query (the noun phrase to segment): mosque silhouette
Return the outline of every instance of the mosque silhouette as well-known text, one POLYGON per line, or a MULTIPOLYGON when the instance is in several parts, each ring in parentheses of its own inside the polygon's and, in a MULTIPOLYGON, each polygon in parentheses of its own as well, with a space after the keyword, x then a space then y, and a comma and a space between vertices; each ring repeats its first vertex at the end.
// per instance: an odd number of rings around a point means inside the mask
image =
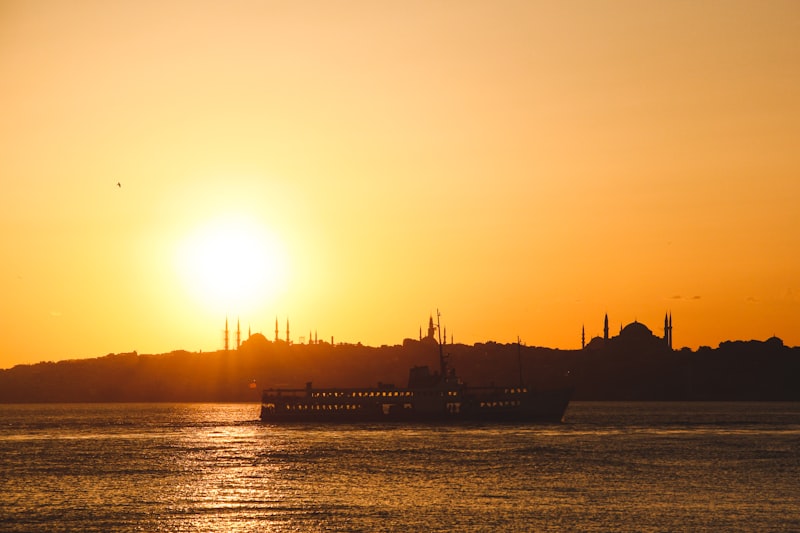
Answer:
POLYGON ((628 350, 645 350, 649 352, 668 351, 673 350, 672 319, 671 313, 665 313, 663 333, 662 337, 657 336, 645 325, 635 320, 635 321, 621 328, 618 336, 609 337, 609 321, 607 312, 604 319, 603 337, 597 336, 592 338, 587 344, 585 338, 585 327, 582 327, 582 349, 590 351, 596 351, 612 349, 617 350, 621 349, 628 350))

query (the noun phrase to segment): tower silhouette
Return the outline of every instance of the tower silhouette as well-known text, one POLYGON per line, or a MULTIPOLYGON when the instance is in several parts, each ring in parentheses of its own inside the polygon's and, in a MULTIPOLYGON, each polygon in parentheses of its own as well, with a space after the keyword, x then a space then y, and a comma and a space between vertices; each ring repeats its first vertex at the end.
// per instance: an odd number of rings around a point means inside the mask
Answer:
POLYGON ((673 335, 672 316, 670 311, 669 316, 669 324, 668 328, 669 334, 669 341, 668 345, 670 349, 673 349, 673 335))
POLYGON ((226 353, 229 351, 229 331, 228 320, 227 316, 225 320, 224 341, 224 349, 226 353))
POLYGON ((673 349, 672 319, 671 312, 665 313, 664 326, 664 340, 666 345, 669 349, 673 349))
POLYGON ((606 312, 604 322, 604 340, 608 340, 609 338, 609 330, 608 315, 606 312))

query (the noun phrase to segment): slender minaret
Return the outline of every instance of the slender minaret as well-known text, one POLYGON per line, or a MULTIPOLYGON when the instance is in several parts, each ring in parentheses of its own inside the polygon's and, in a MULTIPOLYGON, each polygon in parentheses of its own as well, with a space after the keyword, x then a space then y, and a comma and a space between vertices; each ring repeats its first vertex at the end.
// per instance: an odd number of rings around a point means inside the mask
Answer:
POLYGON ((229 334, 228 319, 227 316, 225 321, 224 340, 224 349, 226 353, 228 352, 229 348, 229 334))
POLYGON ((673 333, 672 316, 670 311, 669 316, 669 323, 668 327, 669 335, 669 348, 673 350, 673 333))
POLYGON ((606 312, 604 322, 604 340, 608 340, 609 338, 609 333, 608 316, 606 312))
POLYGON ((581 337, 582 345, 582 349, 585 349, 585 325, 582 325, 582 332, 581 337))
POLYGON ((275 326, 275 342, 278 342, 279 338, 279 332, 278 319, 276 315, 275 326))
POLYGON ((290 342, 290 335, 289 320, 287 317, 286 328, 286 341, 288 345, 290 342))
POLYGON ((664 341, 666 346, 670 348, 669 328, 668 313, 665 313, 664 324, 664 341))
POLYGON ((238 317, 237 316, 237 320, 236 341, 236 345, 237 351, 240 347, 241 342, 241 338, 240 321, 238 317))
POLYGON ((314 335, 314 344, 318 344, 319 343, 318 339, 317 330, 315 330, 314 335))

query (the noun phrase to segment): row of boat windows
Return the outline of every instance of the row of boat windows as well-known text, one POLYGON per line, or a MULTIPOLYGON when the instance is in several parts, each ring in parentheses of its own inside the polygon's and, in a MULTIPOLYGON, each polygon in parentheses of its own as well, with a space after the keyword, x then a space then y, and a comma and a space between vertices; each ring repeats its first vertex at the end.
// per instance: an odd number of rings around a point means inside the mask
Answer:
MULTIPOLYGON (((355 404, 286 404, 283 406, 286 411, 346 411, 363 409, 363 405, 355 404)), ((480 402, 479 407, 484 409, 514 407, 520 406, 521 402, 516 400, 508 401, 480 402)), ((448 411, 453 411, 458 412, 460 404, 447 404, 448 411)), ((274 411, 277 406, 273 403, 267 403, 262 407, 274 411)))
MULTIPOLYGON (((350 392, 311 392, 311 398, 374 398, 372 397, 380 398, 397 397, 408 398, 416 396, 414 391, 397 390, 393 391, 372 391, 350 392)), ((460 396, 458 391, 416 391, 419 396, 445 396, 445 392, 447 396, 452 397, 460 396)))
MULTIPOLYGON (((362 409, 363 405, 349 404, 285 404, 284 407, 286 411, 345 411, 362 409)), ((276 408, 275 404, 270 403, 264 404, 264 408, 272 411, 276 408)))
POLYGON ((504 401, 484 402, 480 402, 480 408, 493 408, 514 407, 518 406, 522 403, 516 399, 512 401, 504 401))

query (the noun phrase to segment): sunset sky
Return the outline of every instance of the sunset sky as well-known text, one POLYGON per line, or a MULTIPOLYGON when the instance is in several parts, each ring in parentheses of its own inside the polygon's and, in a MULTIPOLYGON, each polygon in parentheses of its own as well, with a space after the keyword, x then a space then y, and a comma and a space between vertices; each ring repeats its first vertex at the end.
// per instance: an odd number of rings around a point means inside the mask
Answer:
POLYGON ((288 317, 294 342, 314 331, 320 339, 379 345, 415 338, 437 308, 455 342, 511 341, 567 349, 580 348, 582 325, 588 337, 601 334, 606 312, 613 332, 637 319, 661 336, 665 312, 672 312, 675 348, 780 336, 787 345, 800 345, 800 2, 794 1, 269 1, 88 1, 4 0, 0 7, 0 366, 103 355, 112 352, 155 353, 220 349, 225 319, 272 339, 277 316, 283 338, 288 317))

